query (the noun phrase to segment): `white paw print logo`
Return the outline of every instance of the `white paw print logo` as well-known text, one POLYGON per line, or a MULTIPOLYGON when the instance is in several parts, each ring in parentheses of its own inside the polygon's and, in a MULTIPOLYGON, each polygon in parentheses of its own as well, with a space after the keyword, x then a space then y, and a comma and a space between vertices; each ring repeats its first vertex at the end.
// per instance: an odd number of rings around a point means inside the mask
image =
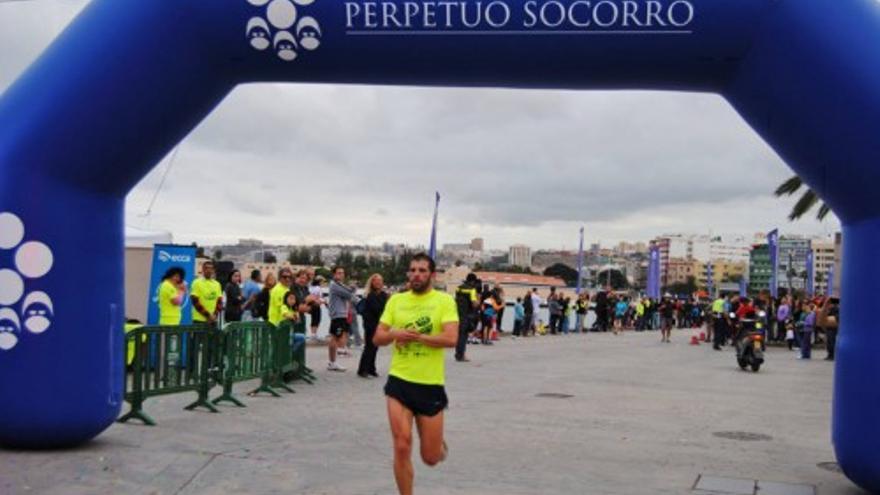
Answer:
POLYGON ((322 34, 320 26, 315 18, 308 16, 301 16, 298 9, 312 4, 316 0, 245 0, 250 4, 256 7, 265 7, 265 14, 252 17, 247 23, 246 36, 253 48, 259 51, 263 51, 272 48, 280 59, 289 62, 297 58, 298 54, 301 50, 312 51, 319 47, 322 34))
POLYGON ((7 351, 16 346, 23 330, 37 335, 45 332, 51 325, 54 315, 52 299, 45 292, 33 291, 25 295, 25 279, 37 279, 44 276, 51 270, 54 260, 51 249, 42 242, 29 240, 24 243, 25 235, 24 225, 18 216, 5 212, 0 214, 0 252, 14 250, 14 269, 5 268, 0 261, 0 351, 7 351))

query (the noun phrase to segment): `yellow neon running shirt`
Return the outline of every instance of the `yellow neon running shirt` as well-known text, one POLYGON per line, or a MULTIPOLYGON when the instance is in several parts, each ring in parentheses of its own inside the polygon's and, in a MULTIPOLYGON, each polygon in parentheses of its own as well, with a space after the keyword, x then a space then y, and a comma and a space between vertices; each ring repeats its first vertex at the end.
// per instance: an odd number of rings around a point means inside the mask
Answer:
MULTIPOLYGON (((210 314, 214 314, 218 303, 222 295, 222 288, 219 282, 213 279, 209 280, 204 278, 198 278, 193 283, 191 291, 191 295, 197 297, 203 308, 210 314)), ((206 322, 207 318, 202 315, 194 306, 191 314, 194 322, 206 322)))
MULTIPOLYGON (((389 300, 382 315, 380 322, 396 330, 411 329, 427 335, 437 335, 442 333, 443 323, 459 322, 455 299, 447 293, 432 290, 425 294, 418 295, 409 291, 393 295, 389 300)), ((444 348, 431 347, 417 342, 412 342, 402 346, 392 344, 392 356, 389 374, 398 378, 412 383, 432 385, 441 385, 445 383, 444 348)))
POLYGON ((285 312, 285 304, 284 297, 290 289, 282 284, 278 283, 271 289, 269 298, 268 319, 269 322, 277 326, 283 319, 285 312))
POLYGON ((178 288, 169 280, 164 280, 160 285, 158 291, 159 321, 159 325, 175 326, 180 324, 182 317, 182 310, 180 305, 176 305, 171 301, 178 296, 178 288))

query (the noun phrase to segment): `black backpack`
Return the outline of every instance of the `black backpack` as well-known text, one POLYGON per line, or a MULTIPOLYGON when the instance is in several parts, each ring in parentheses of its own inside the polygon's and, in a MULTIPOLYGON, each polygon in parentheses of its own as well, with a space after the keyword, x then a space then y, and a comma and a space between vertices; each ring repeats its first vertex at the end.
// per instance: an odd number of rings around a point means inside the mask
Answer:
POLYGON ((523 305, 525 313, 533 313, 534 309, 531 294, 526 294, 523 300, 523 305))

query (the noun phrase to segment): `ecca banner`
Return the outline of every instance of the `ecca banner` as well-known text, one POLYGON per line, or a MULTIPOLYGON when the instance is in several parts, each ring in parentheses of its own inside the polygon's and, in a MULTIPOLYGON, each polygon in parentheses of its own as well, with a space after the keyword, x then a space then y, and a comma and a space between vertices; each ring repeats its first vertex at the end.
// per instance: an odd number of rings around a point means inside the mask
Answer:
MULTIPOLYGON (((156 244, 154 248, 150 283, 148 295, 148 325, 156 325, 159 321, 158 290, 163 276, 168 269, 175 266, 182 268, 186 275, 185 280, 188 288, 191 287, 194 277, 196 248, 192 246, 186 246, 162 244, 156 244)), ((192 320, 192 313, 189 309, 190 305, 188 296, 183 303, 181 325, 191 324, 192 320)))

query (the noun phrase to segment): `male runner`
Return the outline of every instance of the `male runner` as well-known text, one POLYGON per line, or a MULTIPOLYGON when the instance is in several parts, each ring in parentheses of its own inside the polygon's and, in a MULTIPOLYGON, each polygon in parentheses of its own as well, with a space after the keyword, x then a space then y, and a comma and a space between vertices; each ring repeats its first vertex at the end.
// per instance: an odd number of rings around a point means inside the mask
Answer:
POLYGON ((434 260, 426 254, 420 252, 412 258, 407 275, 409 290, 392 296, 387 303, 373 340, 378 347, 393 344, 389 376, 385 388, 388 415, 394 446, 394 473, 400 495, 412 495, 414 473, 411 459, 412 443, 412 426, 414 418, 419 433, 421 458, 426 465, 434 466, 446 458, 447 451, 443 431, 444 411, 448 403, 444 387, 444 348, 457 346, 459 321, 455 300, 448 294, 433 289, 436 268, 434 260))

